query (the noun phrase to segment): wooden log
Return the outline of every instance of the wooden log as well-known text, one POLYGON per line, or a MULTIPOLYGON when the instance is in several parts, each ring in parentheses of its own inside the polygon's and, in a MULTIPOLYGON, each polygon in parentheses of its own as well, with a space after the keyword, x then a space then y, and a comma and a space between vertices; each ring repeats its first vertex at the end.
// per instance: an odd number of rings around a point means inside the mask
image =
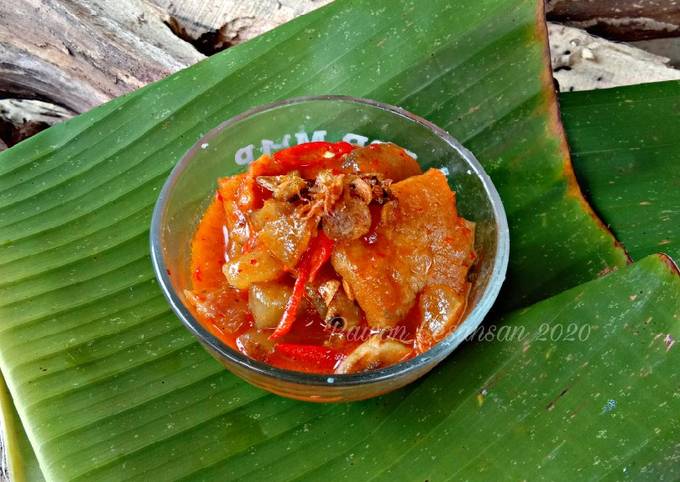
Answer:
POLYGON ((668 58, 658 56, 625 44, 611 42, 589 34, 583 30, 549 22, 548 26, 553 72, 553 76, 558 82, 561 91, 587 90, 650 82, 680 79, 680 71, 667 66, 668 58))
POLYGON ((166 15, 166 21, 179 36, 191 43, 200 51, 208 55, 225 48, 250 39, 305 13, 329 3, 332 0, 251 0, 247 1, 237 0, 186 0, 179 2, 171 0, 146 0, 166 15))
POLYGON ((83 112, 105 101, 151 82, 204 58, 195 48, 177 38, 163 22, 160 12, 149 4, 135 0, 23 0, 0 2, 0 92, 3 96, 44 100, 61 106, 75 113, 83 112))
POLYGON ((590 33, 613 40, 630 41, 657 38, 676 37, 680 36, 680 2, 666 0, 547 0, 546 5, 547 19, 586 30, 590 33))
POLYGON ((14 99, 2 99, 0 103, 0 150, 10 147, 24 139, 56 123, 72 117, 73 112, 53 104, 36 100, 14 99))

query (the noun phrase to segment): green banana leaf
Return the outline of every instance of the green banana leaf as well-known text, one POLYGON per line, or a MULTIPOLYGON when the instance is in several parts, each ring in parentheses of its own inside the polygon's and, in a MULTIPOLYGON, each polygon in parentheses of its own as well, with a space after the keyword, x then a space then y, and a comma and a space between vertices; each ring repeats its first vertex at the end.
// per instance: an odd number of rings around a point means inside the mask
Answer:
MULTIPOLYGON (((60 459, 49 458, 49 477, 58 480, 138 480, 151 477, 155 480, 318 480, 322 479, 429 480, 457 479, 474 480, 581 480, 588 479, 673 480, 680 476, 680 465, 675 463, 680 432, 680 374, 677 370, 680 352, 673 342, 680 337, 680 276, 669 258, 654 256, 497 320, 424 380, 385 397, 353 404, 321 405, 286 400, 251 387, 220 370, 179 389, 174 396, 160 397, 101 421, 99 426, 74 429, 46 442, 59 448, 60 459)), ((201 352, 194 354, 192 370, 200 370, 198 364, 216 364, 201 352)), ((69 418, 89 418, 74 408, 69 418)))
MULTIPOLYGON (((490 376, 519 354, 510 344, 469 346, 430 377, 388 397, 354 405, 326 406, 303 404, 268 395, 237 380, 210 359, 170 313, 154 281, 149 264, 147 241, 149 216, 159 188, 172 165, 199 136, 220 121, 254 105, 293 95, 337 93, 368 97, 405 106, 448 129, 477 154, 501 192, 512 228, 512 256, 504 306, 524 305, 595 277, 602 271, 624 265, 627 257, 584 202, 573 175, 559 121, 547 61, 541 3, 498 0, 411 3, 382 1, 340 1, 166 79, 45 132, 0 155, 0 367, 47 480, 213 478, 237 477, 237 471, 262 469, 282 478, 316 475, 314 465, 333 459, 339 470, 377 475, 390 462, 397 474, 415 475, 416 470, 448 471, 488 442, 480 432, 468 439, 471 424, 449 419, 447 409, 473 401, 489 408, 491 400, 480 376, 490 376), (406 447, 421 464, 406 469, 412 458, 398 458, 406 447), (462 451, 450 460, 434 451, 462 451), (473 377, 457 375, 460 365, 473 377)), ((659 287, 647 293, 656 313, 671 324, 677 285, 665 264, 652 259, 510 317, 518 326, 525 315, 532 334, 542 317, 551 324, 580 310, 614 331, 611 305, 596 300, 606 292, 616 300, 633 282, 659 287), (582 289, 588 304, 569 303, 582 289)), ((643 430, 633 433, 622 453, 655 463, 655 452, 634 451, 634 444, 658 440, 652 447, 671 455, 666 427, 656 439, 643 430)), ((504 414, 516 421, 528 417, 536 396, 503 405, 504 414)), ((521 436, 525 427, 499 420, 499 413, 479 423, 495 420, 508 436, 521 436)), ((526 461, 502 448, 495 464, 499 468, 526 461)), ((644 303, 619 314, 631 323, 649 310, 644 303)), ((637 368, 648 366, 624 352, 613 359, 637 368)), ((598 344, 603 353, 617 353, 616 340, 605 337, 598 344)), ((651 421, 667 412, 644 406, 651 421)), ((591 425, 574 424, 572 438, 584 431, 591 425)), ((662 393, 658 387, 645 400, 658 400, 662 393)), ((549 372, 534 372, 539 380, 554 376, 549 372)), ((475 471, 488 465, 473 463, 465 469, 475 471)), ((538 439, 550 443, 544 432, 538 439)))
POLYGON ((652 253, 662 251, 680 260, 680 148, 680 81, 670 81, 602 90, 561 94, 560 99, 564 123, 573 157, 574 167, 579 181, 596 211, 611 228, 633 258, 638 259, 652 253))

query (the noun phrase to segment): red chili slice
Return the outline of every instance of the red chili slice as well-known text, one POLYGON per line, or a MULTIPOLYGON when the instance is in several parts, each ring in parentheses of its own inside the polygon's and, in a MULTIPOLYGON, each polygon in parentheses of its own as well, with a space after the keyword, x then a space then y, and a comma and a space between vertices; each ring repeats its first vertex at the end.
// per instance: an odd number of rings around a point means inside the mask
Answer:
POLYGON ((335 243, 322 232, 324 231, 319 231, 319 235, 311 241, 310 245, 303 255, 298 267, 297 277, 295 281, 292 294, 286 305, 283 315, 279 324, 269 339, 274 339, 282 337, 290 331, 295 320, 300 303, 303 297, 307 282, 313 281, 320 268, 327 262, 331 255, 334 244, 335 243))
POLYGON ((309 281, 313 282, 317 274, 321 268, 330 258, 335 243, 321 229, 315 240, 314 238, 313 245, 309 248, 310 254, 310 268, 309 281))

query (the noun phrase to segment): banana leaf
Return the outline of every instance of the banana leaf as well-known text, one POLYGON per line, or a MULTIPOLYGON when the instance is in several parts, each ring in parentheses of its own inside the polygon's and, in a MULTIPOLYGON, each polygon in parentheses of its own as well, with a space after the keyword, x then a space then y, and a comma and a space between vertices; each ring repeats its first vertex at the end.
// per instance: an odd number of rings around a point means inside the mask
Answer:
POLYGON ((678 129, 680 122, 680 81, 670 81, 603 90, 567 93, 560 95, 562 115, 578 180, 598 215, 607 223, 632 257, 638 259, 652 253, 662 251, 680 260, 680 136, 678 129))
MULTIPOLYGON (((156 480, 315 480, 326 479, 426 480, 459 479, 471 480, 526 479, 545 480, 624 479, 673 480, 680 476, 680 465, 676 463, 680 426, 677 414, 680 409, 680 352, 673 342, 680 336, 680 275, 671 260, 661 255, 648 257, 619 271, 498 319, 424 380, 393 394, 365 402, 325 406, 288 400, 255 389, 220 370, 191 384, 175 388, 177 395, 153 398, 127 411, 110 399, 107 411, 118 407, 118 415, 101 419, 101 413, 88 417, 74 407, 66 417, 77 426, 85 418, 98 419, 97 425, 75 428, 48 440, 43 447, 59 448, 60 458, 48 457, 49 480, 135 480, 152 477, 156 480)), ((200 351, 193 356, 191 370, 215 363, 200 351)))
MULTIPOLYGON (((150 270, 147 239, 150 211, 165 176, 184 151, 214 124, 251 106, 294 95, 332 93, 364 96, 401 105, 447 128, 477 154, 501 192, 512 227, 512 254, 509 280, 502 303, 506 306, 526 305, 626 263, 626 256, 584 201, 574 178, 559 121, 547 61, 541 2, 498 0, 411 3, 384 1, 340 1, 166 79, 45 132, 0 155, 0 366, 42 470, 47 480, 221 478, 260 468, 284 479, 300 475, 329 460, 348 469, 378 475, 375 464, 394 462, 398 475, 410 459, 397 459, 405 446, 415 455, 433 450, 473 449, 485 445, 483 437, 470 438, 468 446, 440 432, 444 444, 437 445, 418 431, 423 423, 435 430, 462 430, 455 420, 450 427, 445 408, 461 405, 462 400, 485 400, 489 390, 473 386, 475 378, 455 379, 457 362, 474 375, 478 363, 489 377, 509 353, 499 348, 467 363, 478 348, 467 348, 425 381, 387 397, 353 405, 323 406, 298 403, 270 396, 237 380, 209 358, 169 312, 150 270)), ((657 302, 656 312, 667 315, 677 308, 671 296, 676 286, 659 261, 647 261, 597 282, 593 301, 609 286, 614 297, 627 289, 628 276, 649 275, 643 281, 660 289, 646 294, 657 302)), ((527 329, 536 330, 539 317, 564 316, 579 308, 610 323, 609 304, 567 304, 573 294, 538 308, 527 329)), ((512 421, 529 416, 518 399, 504 407, 512 421)), ((412 470, 449 470, 451 461, 439 464, 444 454, 412 470)), ((643 306, 623 313, 632 324, 642 313, 643 306)), ((653 439, 642 430, 629 439, 635 443, 653 439)), ((603 349, 617 351, 609 337, 603 349)), ((672 454, 662 438, 657 447, 672 454)), ((666 414, 662 407, 645 415, 666 414)))

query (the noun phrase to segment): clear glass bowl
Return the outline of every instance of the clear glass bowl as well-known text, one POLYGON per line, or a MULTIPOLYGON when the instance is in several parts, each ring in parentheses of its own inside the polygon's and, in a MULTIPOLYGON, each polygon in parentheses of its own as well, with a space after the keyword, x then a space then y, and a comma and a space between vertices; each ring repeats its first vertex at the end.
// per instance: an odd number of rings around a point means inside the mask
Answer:
POLYGON ((479 326, 498 294, 505 276, 509 252, 509 238, 506 216, 499 196, 490 179, 474 156, 447 133, 425 120, 396 107, 369 100, 340 96, 320 96, 295 98, 255 108, 222 123, 199 140, 184 156, 172 171, 161 192, 154 211, 150 233, 152 260, 158 281, 174 312, 214 357, 235 374, 254 385, 286 397, 319 402, 358 400, 376 396, 401 387, 422 376, 446 357, 479 326), (378 141, 393 142, 414 153, 423 169, 433 167, 441 169, 456 192, 459 212, 466 218, 476 223, 476 249, 479 259, 473 270, 473 284, 464 320, 455 331, 427 352, 404 362, 382 369, 357 374, 337 375, 319 375, 283 370, 249 358, 220 341, 198 322, 183 295, 184 288, 191 288, 190 263, 190 243, 196 227, 216 188, 216 178, 244 171, 248 163, 263 153, 273 152, 286 146, 313 140, 343 141, 362 144, 378 141))

